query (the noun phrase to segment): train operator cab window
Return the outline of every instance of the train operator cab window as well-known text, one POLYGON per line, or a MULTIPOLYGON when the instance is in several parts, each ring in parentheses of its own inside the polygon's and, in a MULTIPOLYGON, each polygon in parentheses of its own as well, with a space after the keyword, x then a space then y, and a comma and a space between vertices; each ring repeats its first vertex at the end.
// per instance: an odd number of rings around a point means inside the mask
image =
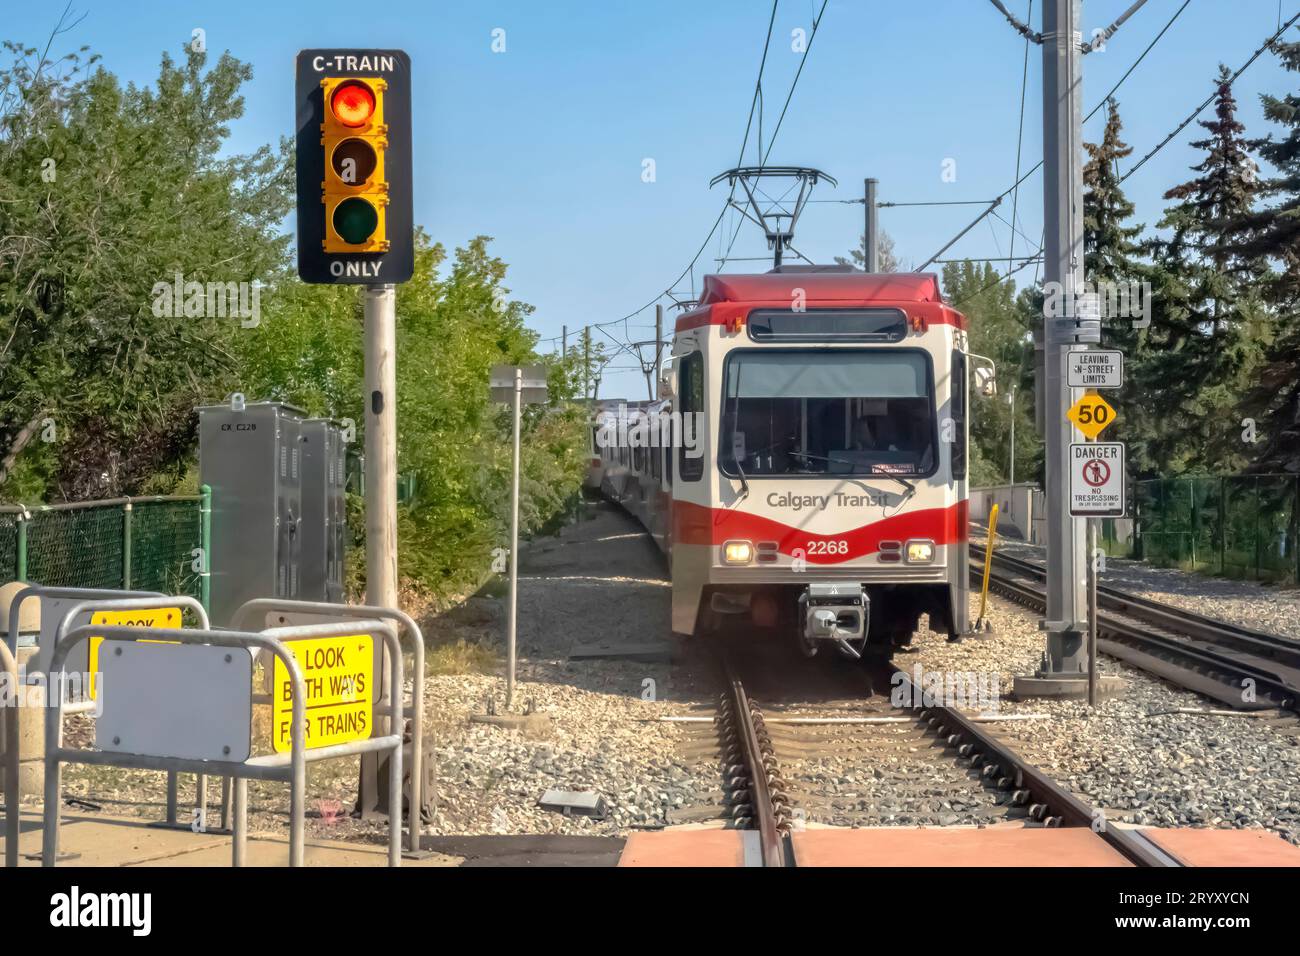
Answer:
MULTIPOLYGON (((700 416, 696 421, 702 421, 705 410, 703 354, 696 352, 682 358, 678 363, 679 382, 677 404, 681 414, 681 421, 686 424, 690 415, 700 416)), ((697 481, 702 478, 704 469, 703 455, 689 456, 686 442, 680 434, 674 438, 678 443, 678 478, 683 481, 697 481)), ((683 425, 683 429, 689 426, 696 442, 703 440, 703 428, 683 425)))
POLYGON ((873 475, 928 476, 936 470, 937 438, 931 369, 925 352, 901 349, 773 350, 733 351, 725 366, 719 465, 728 476, 873 475))

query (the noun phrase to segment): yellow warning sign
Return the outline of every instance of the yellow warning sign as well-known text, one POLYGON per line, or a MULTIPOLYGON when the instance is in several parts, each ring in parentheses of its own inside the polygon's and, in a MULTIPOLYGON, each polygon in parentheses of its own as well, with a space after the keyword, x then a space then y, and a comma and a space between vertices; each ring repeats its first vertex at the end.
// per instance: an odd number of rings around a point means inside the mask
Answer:
MULTIPOLYGON (((175 607, 117 611, 97 611, 92 613, 91 624, 101 625, 128 626, 169 629, 180 628, 182 619, 180 608, 175 607)), ((88 664, 89 678, 89 695, 92 700, 96 698, 96 676, 99 671, 98 662, 98 653, 104 638, 93 635, 89 640, 88 664)), ((150 642, 154 643, 173 643, 171 642, 150 642)))
MULTIPOLYGON (((290 641, 285 643, 303 671, 306 710, 305 745, 309 750, 370 737, 372 709, 370 696, 373 685, 374 654, 372 637, 366 634, 290 641)), ((288 670, 278 656, 274 663, 273 747, 276 752, 287 752, 291 749, 292 691, 288 670)))
POLYGON ((1089 391, 1068 410, 1067 417, 1081 433, 1093 440, 1117 419, 1117 411, 1095 392, 1089 391))

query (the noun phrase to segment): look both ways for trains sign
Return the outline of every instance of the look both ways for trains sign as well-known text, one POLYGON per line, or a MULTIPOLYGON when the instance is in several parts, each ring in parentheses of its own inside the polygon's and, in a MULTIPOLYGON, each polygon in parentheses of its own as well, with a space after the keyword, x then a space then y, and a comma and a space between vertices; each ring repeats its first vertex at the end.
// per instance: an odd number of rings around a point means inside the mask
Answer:
POLYGON ((1075 516, 1089 516, 1120 517, 1125 514, 1125 447, 1123 443, 1090 443, 1070 443, 1070 515, 1075 516))
MULTIPOLYGON (((371 731, 374 655, 373 638, 369 635, 348 636, 290 641, 285 643, 302 669, 305 694, 305 747, 311 749, 367 738, 371 731)), ((291 750, 292 696, 290 676, 283 661, 277 656, 274 663, 272 744, 277 753, 291 750)))

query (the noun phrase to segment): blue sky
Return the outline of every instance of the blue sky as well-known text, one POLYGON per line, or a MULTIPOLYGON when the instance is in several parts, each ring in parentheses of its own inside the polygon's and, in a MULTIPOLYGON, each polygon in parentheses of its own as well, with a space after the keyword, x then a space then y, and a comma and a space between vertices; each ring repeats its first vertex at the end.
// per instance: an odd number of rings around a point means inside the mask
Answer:
MULTIPOLYGON (((451 248, 480 233, 494 237, 493 250, 508 262, 511 294, 538 307, 532 324, 545 336, 620 317, 650 301, 687 266, 723 206, 725 186, 708 189, 709 178, 737 162, 771 7, 768 0, 370 0, 366 2, 210 2, 74 0, 74 12, 86 16, 54 52, 89 44, 122 79, 151 83, 163 49, 178 54, 196 26, 205 29, 210 51, 228 50, 254 68, 244 118, 233 131, 230 149, 244 151, 293 133, 293 56, 306 47, 400 47, 413 62, 417 221, 451 248), (505 53, 492 52, 493 29, 505 30, 505 53), (655 183, 641 181, 645 158, 655 160, 655 183)), ((881 201, 987 200, 1014 182, 1024 43, 986 0, 831 0, 769 161, 816 166, 839 179, 839 188, 818 187, 815 200, 858 199, 866 175, 879 178, 881 201), (956 181, 943 181, 944 160, 955 160, 956 181)), ((1278 0, 1194 0, 1118 92, 1126 138, 1140 157, 1208 94, 1219 61, 1238 67, 1278 25, 1278 0)), ((1150 0, 1101 51, 1085 58, 1085 105, 1089 110, 1135 60, 1183 0, 1150 0)), ((882 208, 879 219, 904 261, 919 265, 975 216, 979 206, 882 208)), ((799 62, 790 32, 809 28, 821 0, 780 0, 764 77, 766 145, 799 62)), ((808 207, 794 244, 814 261, 827 261, 860 242, 863 206, 821 201, 808 207)), ((1124 185, 1143 222, 1155 224, 1166 188, 1188 177, 1190 127, 1124 185)), ((1257 95, 1297 86, 1267 53, 1237 83, 1242 119, 1251 135, 1265 134, 1257 95)), ((66 0, 10 5, 0 37, 42 46, 66 0)), ((1041 52, 1030 48, 1022 169, 1041 158, 1041 52)), ((947 255, 1006 256, 1010 229, 990 217, 947 255)), ((1042 179, 1034 175, 1019 191, 1019 220, 1026 235, 1037 239, 1042 230, 1042 179)), ((601 394, 641 397, 645 386, 626 356, 611 363, 601 394)), ((1131 0, 1086 0, 1085 32, 1111 22, 1131 0)), ((735 258, 767 254, 760 232, 742 224, 731 254, 735 258)), ((619 340, 650 338, 654 313, 648 311, 608 332, 619 340)), ((734 228, 729 217, 695 268, 696 284, 725 248, 734 228)), ((726 271, 767 268, 763 263, 732 261, 726 271)), ((1084 131, 1090 140, 1100 135, 1101 114, 1084 131)), ((1029 0, 1005 0, 1022 19, 1029 0)), ((1297 0, 1284 0, 1283 20, 1298 11, 1297 0)), ((755 161, 756 130, 745 160, 755 161)))

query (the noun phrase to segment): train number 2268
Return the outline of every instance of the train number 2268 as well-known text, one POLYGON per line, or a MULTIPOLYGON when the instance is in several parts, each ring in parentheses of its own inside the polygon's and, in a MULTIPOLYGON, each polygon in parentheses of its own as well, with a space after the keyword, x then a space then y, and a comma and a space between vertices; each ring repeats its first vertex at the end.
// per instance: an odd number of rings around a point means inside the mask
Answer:
POLYGON ((831 540, 827 541, 808 541, 805 552, 809 555, 844 555, 848 553, 848 542, 844 540, 831 540))

